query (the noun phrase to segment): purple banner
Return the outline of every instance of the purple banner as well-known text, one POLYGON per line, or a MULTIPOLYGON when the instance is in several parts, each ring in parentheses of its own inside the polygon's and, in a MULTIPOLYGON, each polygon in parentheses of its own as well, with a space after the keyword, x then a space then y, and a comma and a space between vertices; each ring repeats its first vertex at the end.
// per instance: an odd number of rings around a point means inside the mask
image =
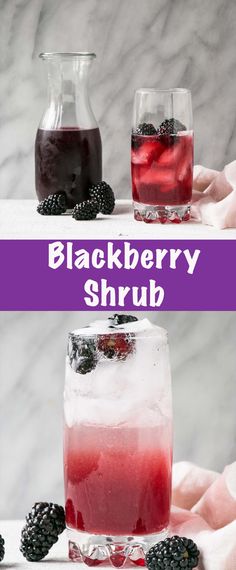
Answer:
POLYGON ((150 310, 236 310, 236 242, 232 240, 189 240, 160 240, 124 240, 100 240, 53 241, 43 240, 1 240, 0 244, 1 264, 1 283, 0 310, 150 310))

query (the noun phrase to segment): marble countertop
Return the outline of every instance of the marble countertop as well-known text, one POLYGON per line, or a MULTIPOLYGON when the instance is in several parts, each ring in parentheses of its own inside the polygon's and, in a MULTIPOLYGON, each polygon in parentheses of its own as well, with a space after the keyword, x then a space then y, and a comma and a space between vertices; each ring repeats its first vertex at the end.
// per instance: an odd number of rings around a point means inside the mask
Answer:
MULTIPOLYGON (((67 536, 65 532, 60 536, 58 542, 54 545, 45 559, 35 565, 35 562, 28 562, 23 556, 19 549, 21 530, 24 525, 24 521, 18 520, 10 521, 0 521, 0 531, 5 541, 5 556, 2 565, 5 568, 12 568, 17 567, 18 570, 29 570, 30 566, 35 569, 42 566, 43 570, 55 570, 60 567, 61 570, 65 568, 68 570, 71 568, 75 569, 75 565, 74 562, 69 562, 67 555, 67 536)), ((80 563, 80 570, 88 569, 87 565, 80 563)), ((99 568, 104 569, 100 565, 99 568)))
POLYGON ((178 225, 174 224, 168 224, 164 225, 156 224, 147 224, 135 221, 133 217, 132 202, 129 200, 117 200, 114 212, 111 216, 104 216, 100 215, 96 220, 90 221, 84 221, 77 222, 68 214, 60 216, 41 216, 36 212, 37 200, 6 200, 2 199, 0 202, 0 239, 105 239, 199 239, 236 239, 236 229, 232 229, 218 230, 210 226, 203 225, 195 221, 186 222, 178 225))

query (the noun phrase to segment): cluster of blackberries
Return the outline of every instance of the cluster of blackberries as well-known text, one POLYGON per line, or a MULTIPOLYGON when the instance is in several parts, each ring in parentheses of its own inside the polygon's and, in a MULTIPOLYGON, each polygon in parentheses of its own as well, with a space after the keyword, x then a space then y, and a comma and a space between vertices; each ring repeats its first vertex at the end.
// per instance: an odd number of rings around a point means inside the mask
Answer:
MULTIPOLYGON (((75 205, 75 206, 72 212, 72 217, 76 220, 94 220, 99 212, 105 215, 109 215, 113 212, 115 204, 115 199, 113 190, 104 180, 100 183, 92 186, 88 189, 89 195, 89 199, 75 205)), ((42 215, 59 215, 65 213, 68 208, 68 204, 67 197, 65 192, 60 192, 55 194, 50 195, 38 204, 37 211, 42 215)))
MULTIPOLYGON (((170 119, 165 119, 156 130, 155 126, 151 123, 140 123, 136 130, 134 134, 152 136, 165 136, 169 137, 177 134, 178 132, 186 130, 186 126, 177 119, 172 118, 170 119)), ((174 137, 173 140, 174 142, 174 137)))
POLYGON ((139 319, 131 315, 123 314, 114 314, 109 320, 110 324, 109 328, 114 329, 114 334, 106 334, 98 335, 97 339, 90 337, 79 337, 75 335, 70 335, 70 339, 68 347, 68 354, 70 365, 75 372, 84 375, 90 372, 96 368, 99 359, 101 355, 106 358, 111 359, 116 358, 124 361, 130 353, 134 351, 135 341, 134 335, 124 332, 115 330, 117 326, 136 321, 139 319))

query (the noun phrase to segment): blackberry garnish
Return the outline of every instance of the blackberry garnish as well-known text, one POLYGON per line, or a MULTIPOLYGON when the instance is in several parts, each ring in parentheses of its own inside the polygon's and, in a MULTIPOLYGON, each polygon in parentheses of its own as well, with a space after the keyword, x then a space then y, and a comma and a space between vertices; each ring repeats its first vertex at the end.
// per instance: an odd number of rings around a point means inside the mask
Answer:
POLYGON ((174 536, 172 538, 168 538, 156 544, 148 550, 145 558, 146 560, 146 564, 149 570, 157 570, 161 569, 166 570, 182 570, 183 568, 192 569, 198 565, 199 555, 200 554, 196 544, 190 539, 184 537, 174 536))
POLYGON ((96 345, 94 340, 90 338, 86 339, 85 337, 81 338, 75 337, 71 337, 71 342, 68 349, 70 364, 73 370, 77 373, 82 374, 86 374, 90 372, 95 368, 97 364, 96 345))
POLYGON ((4 546, 5 542, 2 536, 0 534, 0 563, 4 558, 5 552, 5 548, 4 546))
POLYGON ((38 561, 44 558, 48 553, 53 544, 57 542, 59 534, 61 534, 65 528, 65 516, 63 507, 56 504, 44 502, 39 502, 34 504, 31 511, 26 518, 26 523, 22 530, 20 549, 24 557, 29 561, 38 561))
POLYGON ((169 119, 165 119, 161 124, 157 130, 157 134, 160 135, 175 135, 180 131, 185 131, 186 129, 185 125, 184 125, 179 121, 173 118, 169 119))
POLYGON ((92 371, 96 366, 97 361, 93 358, 92 357, 88 358, 81 358, 77 364, 75 370, 76 372, 84 375, 92 371))
POLYGON ((98 350, 101 351, 106 358, 111 359, 125 360, 129 354, 133 353, 135 348, 135 340, 134 335, 130 334, 119 333, 117 334, 108 334, 100 335, 98 341, 98 350))
POLYGON ((120 325, 132 322, 138 321, 138 318, 134 316, 130 315, 122 314, 115 314, 108 320, 111 320, 113 325, 120 325))
POLYGON ((114 193, 111 187, 103 180, 100 184, 94 185, 89 188, 89 192, 90 198, 94 200, 98 203, 99 211, 100 212, 105 215, 109 215, 113 212, 115 204, 115 200, 114 193))
POLYGON ((79 204, 78 205, 77 203, 72 212, 72 217, 76 220, 91 220, 95 219, 99 211, 99 207, 97 201, 95 200, 87 200, 79 204))
POLYGON ((45 199, 38 204, 37 208, 37 212, 41 214, 42 215, 59 215, 66 212, 67 208, 67 201, 66 194, 63 192, 59 193, 50 195, 45 199))
POLYGON ((144 135, 148 135, 150 136, 158 134, 153 124, 143 122, 145 123, 140 123, 135 132, 135 134, 144 135))

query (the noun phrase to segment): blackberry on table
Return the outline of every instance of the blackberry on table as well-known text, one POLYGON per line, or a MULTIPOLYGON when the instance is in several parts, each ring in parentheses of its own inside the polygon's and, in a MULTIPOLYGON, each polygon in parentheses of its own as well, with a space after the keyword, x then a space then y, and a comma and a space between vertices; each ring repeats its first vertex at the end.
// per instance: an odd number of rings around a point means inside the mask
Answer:
POLYGON ((89 188, 89 194, 91 199, 96 200, 99 208, 99 212, 105 215, 109 215, 113 212, 115 204, 115 200, 114 193, 111 187, 103 180, 101 183, 94 185, 89 188))
POLYGON ((0 563, 4 558, 5 552, 5 548, 4 546, 5 542, 1 534, 0 537, 0 563))
POLYGON ((138 321, 138 318, 134 316, 130 315, 122 314, 115 314, 108 320, 111 320, 113 325, 120 325, 132 322, 138 321))
POLYGON ((149 549, 145 557, 148 570, 181 570, 184 568, 192 570, 194 568, 198 565, 199 557, 199 551, 196 544, 190 539, 184 537, 174 536, 158 543, 149 549))
POLYGON ((29 561, 38 561, 44 558, 48 553, 53 544, 57 542, 59 535, 65 530, 65 517, 64 508, 56 504, 44 502, 39 502, 34 504, 31 511, 26 518, 26 523, 22 530, 20 549, 24 557, 29 561))
POLYGON ((99 211, 99 207, 97 201, 95 200, 87 200, 79 204, 78 205, 77 203, 72 212, 72 216, 75 220, 79 221, 80 220, 91 220, 95 219, 99 211))
POLYGON ((50 195, 45 199, 38 204, 37 208, 37 212, 42 215, 60 215, 66 212, 67 208, 67 201, 66 194, 63 192, 59 193, 50 195))
POLYGON ((148 135, 150 136, 158 134, 153 124, 151 123, 145 123, 145 122, 139 124, 135 132, 135 134, 144 135, 148 135))

